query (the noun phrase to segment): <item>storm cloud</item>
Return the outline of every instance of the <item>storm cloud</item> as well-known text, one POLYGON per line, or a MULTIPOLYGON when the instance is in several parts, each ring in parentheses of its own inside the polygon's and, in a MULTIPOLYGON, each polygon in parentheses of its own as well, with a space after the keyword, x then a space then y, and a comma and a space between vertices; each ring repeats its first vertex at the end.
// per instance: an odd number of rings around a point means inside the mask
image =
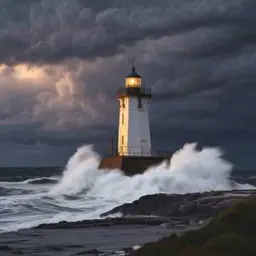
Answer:
MULTIPOLYGON (((17 165, 35 165, 41 163, 58 165, 65 163, 68 154, 72 154, 74 148, 84 143, 95 144, 97 150, 103 153, 110 137, 116 137, 118 112, 118 107, 115 95, 117 89, 124 85, 124 78, 130 70, 129 59, 136 57, 136 68, 143 78, 145 86, 152 88, 153 96, 150 112, 153 142, 156 148, 175 150, 187 142, 198 142, 202 145, 215 145, 223 148, 229 158, 240 168, 253 168, 252 161, 256 146, 255 70, 256 64, 256 17, 254 13, 256 5, 255 0, 235 0, 231 1, 209 0, 190 0, 130 1, 56 0, 40 0, 30 1, 0 0, 0 149, 6 147, 6 154, 13 158, 17 154, 17 165), (51 156, 54 149, 56 157, 47 158, 47 151, 51 156), (16 153, 24 147, 23 154, 16 153), (36 153, 37 157, 29 158, 36 153)), ((8 165, 8 157, 0 157, 0 164, 8 165)))
POLYGON ((209 37, 206 42, 202 41, 203 48, 198 45, 190 45, 189 54, 193 56, 223 54, 232 54, 247 44, 254 43, 255 38, 253 22, 255 21, 254 14, 255 3, 251 0, 237 0, 230 3, 223 3, 223 1, 207 1, 203 0, 185 1, 166 1, 166 6, 130 6, 110 7, 98 12, 89 7, 90 0, 87 7, 79 1, 43 0, 41 1, 27 1, 18 3, 17 1, 1 1, 0 6, 1 25, 0 38, 1 47, 0 60, 4 63, 15 63, 19 62, 40 63, 58 62, 70 58, 76 57, 81 59, 92 60, 99 57, 110 57, 119 53, 123 53, 126 47, 132 46, 138 42, 147 39, 156 39, 188 32, 200 28, 214 29, 217 36, 212 39, 213 45, 209 37))

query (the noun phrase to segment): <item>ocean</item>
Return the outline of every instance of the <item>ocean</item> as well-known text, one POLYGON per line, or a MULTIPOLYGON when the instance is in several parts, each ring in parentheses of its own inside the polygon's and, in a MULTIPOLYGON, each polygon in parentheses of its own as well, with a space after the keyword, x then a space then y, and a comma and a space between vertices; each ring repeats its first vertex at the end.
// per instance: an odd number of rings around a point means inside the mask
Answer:
POLYGON ((195 144, 187 144, 172 156, 170 166, 165 162, 148 170, 143 174, 130 177, 124 176, 120 170, 97 170, 100 159, 91 146, 84 146, 78 149, 69 160, 65 168, 0 168, 0 255, 76 255, 97 255, 97 250, 107 255, 118 255, 118 251, 128 247, 139 246, 146 242, 153 241, 171 232, 160 227, 123 226, 65 230, 39 230, 33 228, 41 224, 50 223, 57 223, 62 221, 75 222, 83 220, 100 219, 101 214, 119 205, 131 202, 145 195, 161 193, 174 194, 183 194, 193 192, 201 192, 215 190, 252 189, 256 183, 256 172, 252 171, 236 170, 232 164, 223 159, 221 150, 214 148, 204 148, 198 151, 195 144))

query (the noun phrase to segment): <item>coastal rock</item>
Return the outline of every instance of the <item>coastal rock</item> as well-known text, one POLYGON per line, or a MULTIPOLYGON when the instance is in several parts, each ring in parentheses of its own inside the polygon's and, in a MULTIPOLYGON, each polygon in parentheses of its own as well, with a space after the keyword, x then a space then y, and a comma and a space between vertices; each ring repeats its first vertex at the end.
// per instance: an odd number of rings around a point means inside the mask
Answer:
POLYGON ((181 200, 182 202, 182 197, 183 196, 179 195, 178 195, 156 194, 158 195, 150 195, 142 197, 138 200, 137 200, 132 203, 119 206, 106 213, 102 214, 102 217, 112 214, 121 213, 125 216, 128 215, 152 215, 163 216, 174 215, 177 211, 178 205, 179 207, 181 200))
POLYGON ((149 225, 153 226, 155 225, 157 226, 162 224, 169 221, 168 220, 168 219, 164 217, 146 217, 143 216, 139 217, 131 217, 113 218, 93 220, 87 220, 75 222, 68 222, 64 221, 57 223, 46 224, 42 224, 34 228, 35 229, 76 229, 80 228, 101 227, 107 227, 119 225, 149 225))
POLYGON ((1 245, 0 247, 0 251, 12 251, 13 249, 9 246, 5 245, 1 245))
POLYGON ((76 253, 75 255, 91 255, 96 256, 102 254, 102 252, 97 250, 98 249, 94 249, 90 250, 87 250, 76 253))
POLYGON ((125 204, 117 207, 108 212, 105 213, 101 216, 107 216, 111 214, 115 214, 120 213, 124 216, 143 215, 168 216, 182 216, 204 214, 211 214, 211 205, 206 205, 195 202, 196 199, 199 199, 197 194, 185 196, 179 195, 173 195, 159 194, 157 195, 152 195, 143 197, 129 204, 125 204))
POLYGON ((113 209, 103 214, 102 213, 102 217, 106 217, 113 214, 121 214, 124 216, 151 216, 174 217, 184 217, 188 216, 192 218, 201 218, 205 219, 209 218, 230 207, 237 201, 251 194, 255 193, 255 191, 244 192, 241 196, 241 192, 237 191, 212 191, 205 193, 197 193, 182 195, 172 195, 162 194, 150 195, 144 196, 137 200, 133 202, 128 204, 124 204, 113 209))
POLYGON ((203 227, 199 230, 191 232, 183 233, 182 235, 176 234, 172 234, 168 237, 164 237, 158 241, 145 244, 142 248, 129 254, 131 256, 151 256, 160 255, 162 256, 177 255, 189 256, 194 255, 210 255, 214 256, 225 255, 241 255, 252 256, 256 255, 256 249, 255 245, 256 235, 256 223, 255 219, 256 211, 256 197, 252 197, 248 199, 244 198, 235 204, 235 205, 216 216, 210 223, 202 223, 203 227))
POLYGON ((7 245, 0 245, 0 255, 5 255, 7 253, 12 253, 12 255, 24 255, 24 252, 22 250, 13 248, 7 245))
POLYGON ((166 225, 166 227, 173 227, 177 225, 190 226, 196 226, 201 221, 209 220, 217 214, 230 207, 236 202, 242 198, 247 197, 256 191, 249 191, 245 192, 237 191, 231 191, 216 192, 212 191, 207 193, 198 193, 182 195, 169 195, 165 194, 147 195, 131 203, 119 206, 101 215, 104 219, 87 220, 75 222, 66 222, 66 221, 50 224, 42 224, 35 228, 40 229, 71 229, 78 228, 101 227, 106 227, 120 225, 166 225), (117 217, 113 218, 107 217, 116 214, 121 213, 123 217, 117 217))

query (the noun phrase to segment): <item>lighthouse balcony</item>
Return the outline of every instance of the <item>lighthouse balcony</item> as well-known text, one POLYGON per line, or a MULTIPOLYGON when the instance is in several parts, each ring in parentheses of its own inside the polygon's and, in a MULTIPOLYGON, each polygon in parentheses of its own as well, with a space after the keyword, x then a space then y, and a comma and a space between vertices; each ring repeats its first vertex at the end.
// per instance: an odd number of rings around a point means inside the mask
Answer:
POLYGON ((118 98, 127 97, 146 97, 151 98, 152 96, 152 92, 150 88, 140 87, 123 87, 118 89, 117 94, 118 98))
POLYGON ((150 148, 146 146, 145 147, 127 146, 120 146, 118 151, 120 152, 118 154, 121 156, 138 156, 140 157, 151 156, 151 152, 152 153, 150 148))
POLYGON ((105 157, 120 156, 124 156, 143 157, 169 157, 171 156, 173 152, 166 150, 154 150, 143 147, 139 147, 129 146, 130 147, 124 146, 122 146, 118 149, 114 150, 113 148, 106 151, 105 153, 105 157))

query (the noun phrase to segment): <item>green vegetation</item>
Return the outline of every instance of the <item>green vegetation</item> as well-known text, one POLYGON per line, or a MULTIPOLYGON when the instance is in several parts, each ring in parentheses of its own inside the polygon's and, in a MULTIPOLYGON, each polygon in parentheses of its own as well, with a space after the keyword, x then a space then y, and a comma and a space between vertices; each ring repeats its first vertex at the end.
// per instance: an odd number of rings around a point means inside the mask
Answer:
POLYGON ((208 256, 256 256, 256 196, 249 199, 241 201, 228 210, 220 214, 214 219, 213 219, 209 225, 199 230, 188 232, 181 236, 173 235, 167 238, 164 238, 156 242, 147 244, 137 251, 132 254, 134 256, 208 256))

